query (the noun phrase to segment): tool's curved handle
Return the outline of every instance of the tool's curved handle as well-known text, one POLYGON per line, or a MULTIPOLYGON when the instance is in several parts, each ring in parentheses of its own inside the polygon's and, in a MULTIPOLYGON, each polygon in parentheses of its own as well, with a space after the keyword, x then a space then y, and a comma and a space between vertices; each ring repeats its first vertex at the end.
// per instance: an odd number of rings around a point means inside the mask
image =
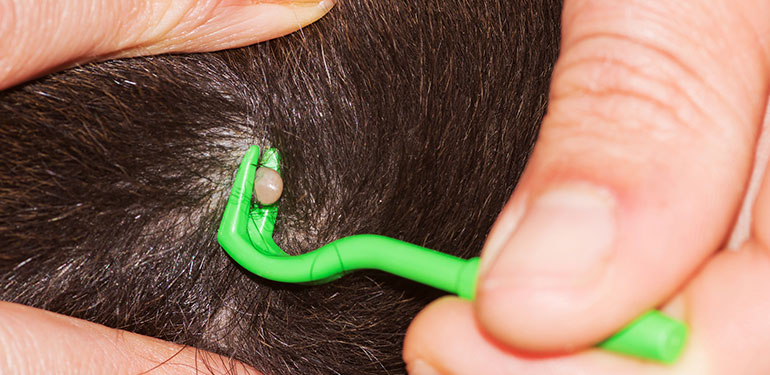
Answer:
MULTIPOLYGON (((356 269, 377 269, 447 291, 469 300, 474 299, 479 267, 479 258, 464 259, 384 236, 372 235, 358 235, 342 238, 313 251, 297 256, 289 256, 274 243, 272 235, 278 207, 261 207, 252 212, 251 200, 256 168, 260 160, 259 148, 253 145, 247 152, 239 167, 217 236, 221 245, 236 262, 254 274, 275 281, 297 283, 328 282, 356 269)), ((597 346, 607 350, 671 364, 676 360, 684 347, 687 331, 685 324, 652 309, 597 346)), ((280 162, 277 151, 270 149, 266 151, 267 159, 263 164, 278 171, 280 162)))
MULTIPOLYGON (((347 271, 367 268, 380 270, 450 292, 468 300, 474 299, 480 259, 476 257, 467 260, 387 237, 372 235, 355 235, 331 242, 340 260, 340 264, 347 271)), ((683 351, 688 329, 683 323, 656 310, 650 310, 597 346, 605 350, 666 363, 673 363, 683 351)), ((316 251, 330 250, 322 248, 316 251)))

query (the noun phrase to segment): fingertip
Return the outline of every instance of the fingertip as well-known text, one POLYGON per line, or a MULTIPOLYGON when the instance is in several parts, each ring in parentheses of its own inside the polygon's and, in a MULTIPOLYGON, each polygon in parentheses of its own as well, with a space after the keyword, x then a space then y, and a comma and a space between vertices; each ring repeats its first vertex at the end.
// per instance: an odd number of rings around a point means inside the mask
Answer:
POLYGON ((299 30, 318 20, 328 13, 337 2, 334 0, 322 0, 318 1, 290 1, 270 3, 265 2, 239 7, 223 7, 216 16, 212 17, 211 24, 206 26, 211 30, 201 30, 198 42, 202 48, 208 51, 247 45, 283 36, 299 30))
POLYGON ((431 352, 434 344, 434 333, 442 331, 451 324, 457 314, 463 314, 468 308, 468 303, 461 300, 455 297, 442 297, 426 306, 413 320, 407 330, 404 342, 403 358, 408 366, 415 361, 429 362, 432 358, 431 352))
POLYGON ((433 374, 453 374, 470 373, 462 370, 466 363, 474 361, 474 356, 466 350, 461 350, 463 346, 469 349, 474 347, 474 338, 465 336, 471 331, 468 327, 473 325, 473 319, 472 308, 468 302, 455 297, 443 297, 431 303, 417 315, 408 328, 404 343, 403 357, 410 375, 433 374))
POLYGON ((613 323, 617 318, 597 315, 594 311, 598 293, 593 290, 550 291, 544 290, 512 290, 501 284, 486 282, 478 289, 475 311, 480 327, 495 340, 505 345, 530 353, 561 353, 570 352, 594 345, 610 334, 615 327, 613 323))
POLYGON ((468 302, 455 297, 443 297, 430 304, 418 314, 408 328, 404 344, 403 358, 406 363, 410 375, 482 373, 491 374, 478 366, 479 359, 478 354, 485 353, 483 341, 477 334, 481 331, 476 330, 472 308, 468 302))
POLYGON ((107 0, 93 3, 76 0, 50 0, 34 2, 20 2, 0 26, 5 43, 4 58, 0 58, 0 90, 42 74, 76 64, 102 59, 173 53, 206 52, 245 46, 289 34, 316 21, 330 11, 336 0, 261 1, 247 0, 208 1, 138 0, 107 0))
POLYGON ((417 375, 422 374, 423 369, 428 368, 440 374, 507 374, 517 370, 528 368, 538 362, 556 357, 549 355, 529 353, 502 345, 481 328, 477 320, 470 302, 454 297, 445 297, 431 303, 415 318, 407 331, 403 356, 408 369, 418 368, 417 375))
POLYGON ((207 52, 246 46, 292 33, 318 20, 328 13, 336 3, 336 0, 290 1, 256 2, 239 0, 235 2, 221 2, 208 6, 202 5, 197 9, 188 10, 183 16, 176 16, 168 11, 147 19, 143 24, 142 38, 136 41, 133 47, 123 49, 119 56, 128 56, 145 55, 172 52, 207 52))
POLYGON ((592 184, 572 182, 559 184, 533 196, 531 201, 524 204, 525 212, 510 236, 497 250, 489 248, 496 242, 490 239, 484 255, 491 258, 481 276, 477 292, 476 311, 481 326, 494 338, 507 345, 529 351, 561 352, 575 350, 598 342, 614 328, 609 323, 618 319, 602 319, 600 308, 612 294, 607 282, 616 263, 617 203, 613 194, 592 184))
POLYGON ((411 375, 458 374, 483 374, 487 375, 508 374, 572 374, 579 373, 602 374, 642 374, 646 364, 597 350, 590 350, 570 355, 548 355, 527 353, 506 347, 487 335, 480 327, 474 316, 473 308, 469 302, 453 297, 445 297, 434 302, 424 309, 414 320, 407 331, 403 356, 411 375))

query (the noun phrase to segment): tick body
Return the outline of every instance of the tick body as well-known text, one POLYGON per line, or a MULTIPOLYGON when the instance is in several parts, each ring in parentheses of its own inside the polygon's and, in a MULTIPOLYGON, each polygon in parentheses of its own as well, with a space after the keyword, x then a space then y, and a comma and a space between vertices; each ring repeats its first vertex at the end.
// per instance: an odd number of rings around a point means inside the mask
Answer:
POLYGON ((254 196, 259 203, 263 205, 270 205, 276 202, 281 196, 283 188, 283 182, 280 174, 271 168, 263 167, 259 167, 255 173, 254 196))

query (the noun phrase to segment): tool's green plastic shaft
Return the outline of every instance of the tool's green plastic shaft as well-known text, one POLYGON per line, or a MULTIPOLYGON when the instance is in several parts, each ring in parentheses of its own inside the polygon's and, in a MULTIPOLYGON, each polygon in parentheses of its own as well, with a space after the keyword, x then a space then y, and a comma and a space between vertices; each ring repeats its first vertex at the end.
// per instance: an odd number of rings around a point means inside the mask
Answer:
MULTIPOLYGON (((217 236, 221 245, 236 262, 252 273, 270 280, 292 283, 324 282, 333 280, 348 272, 359 269, 377 269, 407 278, 452 293, 469 300, 473 300, 478 276, 479 258, 464 259, 384 236, 372 235, 354 235, 337 240, 318 249, 301 255, 289 256, 273 242, 272 233, 276 215, 276 207, 264 207, 251 212, 251 199, 256 169, 260 159, 259 147, 253 146, 248 150, 239 167, 217 236)), ((671 363, 677 359, 684 346, 687 330, 684 324, 653 310, 646 313, 598 346, 607 350, 666 363, 671 363)), ((263 164, 279 171, 280 162, 276 150, 270 149, 266 153, 269 158, 263 164)))
MULTIPOLYGON (((259 149, 251 148, 246 154, 236 175, 235 181, 218 233, 219 242, 235 261, 251 272, 271 280, 294 283, 304 283, 332 279, 346 272, 359 269, 377 269, 394 274, 472 299, 477 272, 478 259, 467 260, 388 237, 375 235, 356 235, 340 239, 311 252, 295 256, 288 256, 269 239, 249 234, 251 199, 256 168, 259 161, 259 149), (269 251, 257 251, 254 247, 255 242, 262 248, 269 251)), ((269 215, 273 212, 265 211, 269 215)))
POLYGON ((605 341, 601 342, 598 346, 606 350, 638 357, 653 359, 665 363, 672 363, 676 361, 684 348, 688 328, 681 322, 671 318, 656 310, 651 310, 645 313, 605 341))
POLYGON ((319 251, 334 251, 339 259, 339 266, 345 271, 360 269, 376 269, 393 274, 458 295, 467 299, 472 299, 478 272, 478 258, 467 260, 409 243, 387 237, 374 235, 356 235, 343 238, 333 242, 319 249, 319 251))

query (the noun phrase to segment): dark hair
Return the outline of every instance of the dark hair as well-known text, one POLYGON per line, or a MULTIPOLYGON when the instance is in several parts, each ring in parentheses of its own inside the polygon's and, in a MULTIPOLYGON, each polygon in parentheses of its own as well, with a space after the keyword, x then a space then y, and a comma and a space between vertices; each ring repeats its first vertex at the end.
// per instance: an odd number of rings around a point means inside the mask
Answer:
POLYGON ((560 1, 445 0, 383 1, 341 2, 326 18, 287 37, 236 50, 205 54, 149 57, 89 64, 0 92, 0 298, 228 355, 268 373, 402 373, 401 344, 407 324, 420 308, 441 293, 379 272, 358 272, 326 285, 300 286, 275 283, 253 276, 233 263, 216 242, 215 233, 239 158, 250 144, 278 147, 284 158, 284 188, 275 240, 292 254, 307 251, 344 236, 360 233, 382 234, 464 257, 478 254, 492 223, 513 188, 533 144, 546 105, 549 76, 557 54, 560 1))

